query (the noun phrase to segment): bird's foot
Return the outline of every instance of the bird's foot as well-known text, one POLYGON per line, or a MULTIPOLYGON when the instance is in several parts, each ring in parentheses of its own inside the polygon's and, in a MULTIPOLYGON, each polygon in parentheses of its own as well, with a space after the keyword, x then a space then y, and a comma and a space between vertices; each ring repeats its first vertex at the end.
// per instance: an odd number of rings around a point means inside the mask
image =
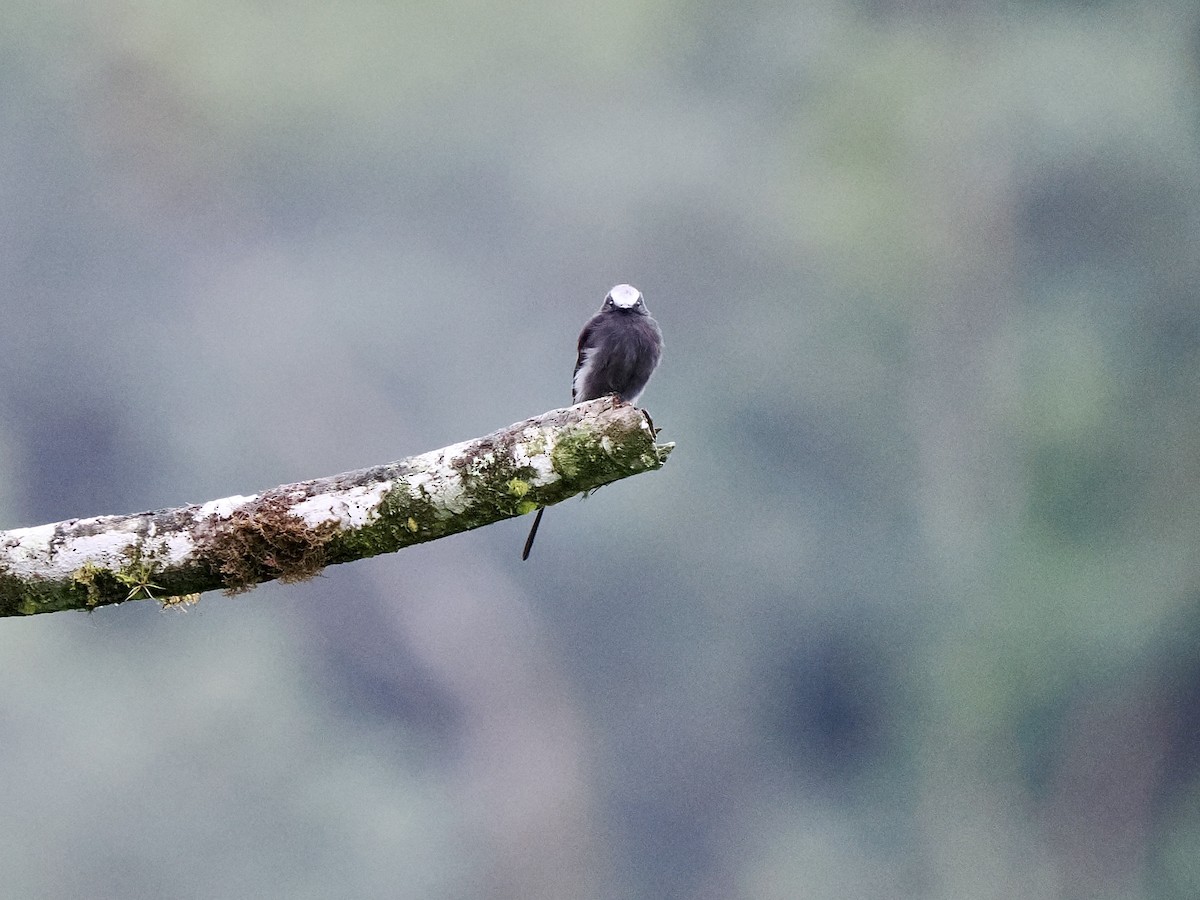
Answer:
POLYGON ((653 435, 656 438, 661 429, 655 427, 652 417, 647 410, 641 408, 641 411, 646 420, 649 425, 653 435))

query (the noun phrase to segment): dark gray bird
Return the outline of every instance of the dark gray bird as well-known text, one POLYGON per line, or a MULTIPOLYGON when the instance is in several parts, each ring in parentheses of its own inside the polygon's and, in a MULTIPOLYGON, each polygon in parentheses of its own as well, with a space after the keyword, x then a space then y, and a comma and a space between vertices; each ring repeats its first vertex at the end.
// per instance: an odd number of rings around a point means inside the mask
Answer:
MULTIPOLYGON (((572 402, 578 403, 614 394, 626 403, 634 404, 639 399, 659 362, 662 350, 662 336, 659 326, 646 309, 642 293, 630 284, 619 284, 610 290, 600 310, 585 324, 578 338, 578 352, 572 385, 572 402)), ((522 553, 522 560, 528 559, 545 507, 538 510, 522 553)))

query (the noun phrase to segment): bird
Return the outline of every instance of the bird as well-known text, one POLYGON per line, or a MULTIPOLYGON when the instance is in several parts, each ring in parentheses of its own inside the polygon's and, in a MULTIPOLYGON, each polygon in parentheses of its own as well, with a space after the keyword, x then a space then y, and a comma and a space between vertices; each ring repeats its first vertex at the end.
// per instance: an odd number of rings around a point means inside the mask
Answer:
MULTIPOLYGON (((637 404, 661 358, 663 343, 660 327, 647 310, 642 292, 630 284, 618 284, 608 292, 599 311, 588 320, 579 334, 572 386, 572 403, 580 403, 612 394, 628 404, 637 404)), ((523 549, 522 560, 528 559, 544 510, 543 506, 538 511, 523 549)))

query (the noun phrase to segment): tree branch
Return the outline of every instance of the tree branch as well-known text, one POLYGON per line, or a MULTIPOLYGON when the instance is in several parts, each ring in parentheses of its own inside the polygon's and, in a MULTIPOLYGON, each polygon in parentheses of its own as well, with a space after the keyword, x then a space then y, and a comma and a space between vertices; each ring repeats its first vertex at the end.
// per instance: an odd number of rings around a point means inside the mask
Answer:
POLYGON ((313 577, 326 566, 374 556, 517 516, 634 474, 661 468, 675 444, 656 445, 654 431, 643 411, 610 397, 555 410, 482 437, 386 465, 278 487, 249 497, 237 496, 184 507, 123 516, 103 516, 0 532, 0 616, 26 615, 70 609, 86 609, 138 599, 157 599, 166 604, 195 602, 201 592, 218 589, 234 595, 269 579, 292 583, 313 577))

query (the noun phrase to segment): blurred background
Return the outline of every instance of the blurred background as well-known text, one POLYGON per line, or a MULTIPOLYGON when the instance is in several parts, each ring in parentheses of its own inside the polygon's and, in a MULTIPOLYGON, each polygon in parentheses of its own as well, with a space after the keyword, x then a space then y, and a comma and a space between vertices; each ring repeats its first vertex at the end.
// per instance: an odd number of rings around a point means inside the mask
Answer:
POLYGON ((577 331, 615 282, 636 283, 666 334, 665 360, 642 401, 677 449, 665 468, 551 509, 530 562, 519 562, 528 517, 327 572, 317 580, 166 611, 150 603, 0 622, 0 866, 7 896, 58 898, 1197 898, 1200 885, 1200 13, 1190 2, 639 2, 575 8, 553 3, 7 2, 0 37, 0 529, 185 504, 381 463, 479 435, 568 402, 577 331))

